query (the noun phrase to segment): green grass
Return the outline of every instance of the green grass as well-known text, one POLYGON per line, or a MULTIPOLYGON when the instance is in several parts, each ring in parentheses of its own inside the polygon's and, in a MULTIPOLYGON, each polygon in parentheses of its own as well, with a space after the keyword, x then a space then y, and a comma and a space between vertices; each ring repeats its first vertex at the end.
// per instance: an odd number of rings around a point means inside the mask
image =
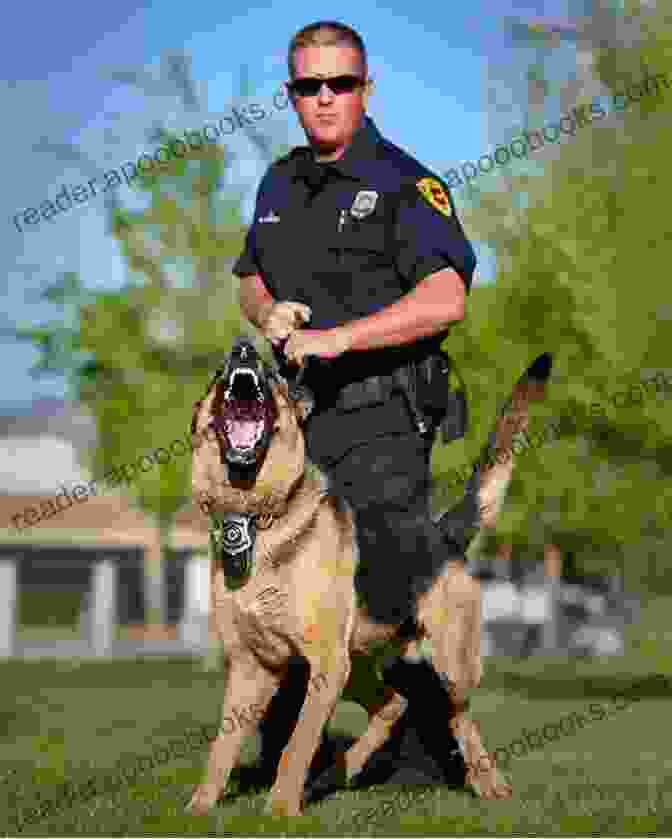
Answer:
MULTIPOLYGON (((246 787, 244 774, 236 773, 228 793, 210 817, 185 816, 183 808, 200 777, 206 754, 205 747, 194 748, 103 792, 19 827, 38 801, 53 799, 61 782, 114 777, 115 763, 127 762, 204 725, 217 725, 223 678, 219 672, 204 672, 196 662, 157 660, 125 662, 7 662, 0 665, 0 834, 35 836, 76 835, 331 835, 670 835, 672 831, 672 759, 669 748, 669 695, 651 677, 660 674, 672 677, 669 613, 672 600, 660 598, 643 607, 641 624, 630 632, 627 656, 593 661, 564 658, 487 659, 483 686, 472 695, 472 707, 488 749, 507 745, 523 731, 556 721, 574 711, 587 714, 590 702, 610 706, 613 696, 640 681, 639 702, 509 763, 507 774, 515 788, 512 801, 482 802, 463 789, 382 787, 342 792, 309 806, 301 819, 279 820, 261 815, 267 790, 246 787)), ((359 706, 342 702, 332 723, 332 732, 361 733, 367 717, 359 706)), ((255 755, 253 739, 245 742, 243 762, 250 765, 255 755)))

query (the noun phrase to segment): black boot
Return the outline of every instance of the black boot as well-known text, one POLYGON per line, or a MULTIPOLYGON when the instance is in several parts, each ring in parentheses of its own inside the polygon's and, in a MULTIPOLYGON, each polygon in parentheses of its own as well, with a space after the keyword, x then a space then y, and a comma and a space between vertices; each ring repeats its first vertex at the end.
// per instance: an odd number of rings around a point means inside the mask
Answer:
POLYGON ((445 784, 453 786, 463 786, 466 778, 466 766, 458 743, 448 729, 448 711, 450 700, 445 678, 439 675, 427 661, 412 662, 401 658, 397 658, 382 669, 382 675, 385 682, 408 700, 408 707, 382 753, 396 749, 396 768, 387 781, 399 784, 445 784))
MULTIPOLYGON (((361 788, 388 783, 425 786, 440 785, 463 787, 466 779, 466 767, 459 745, 448 729, 447 723, 450 698, 444 683, 429 664, 423 660, 417 663, 397 658, 382 669, 383 680, 408 700, 408 708, 393 727, 385 744, 371 755, 363 769, 349 784, 354 787, 361 788)), ((343 771, 341 765, 332 765, 309 784, 307 800, 319 800, 344 786, 343 771)), ((413 622, 409 620, 403 627, 410 634, 413 622)))

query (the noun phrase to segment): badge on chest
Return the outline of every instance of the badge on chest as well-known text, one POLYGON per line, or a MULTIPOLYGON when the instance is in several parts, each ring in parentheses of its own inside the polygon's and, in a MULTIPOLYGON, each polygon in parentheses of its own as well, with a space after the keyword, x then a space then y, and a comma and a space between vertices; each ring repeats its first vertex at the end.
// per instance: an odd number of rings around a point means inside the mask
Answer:
POLYGON ((372 213, 375 209, 378 198, 378 193, 370 190, 362 190, 357 193, 349 212, 352 217, 358 219, 363 219, 372 213))

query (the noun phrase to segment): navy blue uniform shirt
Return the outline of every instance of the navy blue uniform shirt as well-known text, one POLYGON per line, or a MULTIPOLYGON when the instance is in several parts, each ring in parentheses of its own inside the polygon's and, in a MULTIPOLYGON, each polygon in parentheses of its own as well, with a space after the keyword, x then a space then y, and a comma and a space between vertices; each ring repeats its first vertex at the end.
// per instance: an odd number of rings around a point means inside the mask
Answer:
MULTIPOLYGON (((382 137, 368 115, 340 160, 317 165, 310 147, 299 147, 270 166, 259 186, 253 223, 249 229, 244 250, 232 270, 239 277, 258 273, 276 302, 289 300, 308 304, 313 312, 308 328, 330 328, 374 313, 398 300, 429 274, 452 267, 461 277, 468 293, 476 263, 474 252, 463 231, 445 183, 408 154, 382 137)), ((384 374, 413 359, 420 359, 437 349, 448 333, 444 331, 406 346, 344 354, 331 365, 329 381, 333 388, 375 374, 384 374)), ((388 409, 384 419, 379 409, 376 422, 381 430, 402 430, 388 409)), ((404 417, 404 429, 410 428, 408 417, 404 417)))

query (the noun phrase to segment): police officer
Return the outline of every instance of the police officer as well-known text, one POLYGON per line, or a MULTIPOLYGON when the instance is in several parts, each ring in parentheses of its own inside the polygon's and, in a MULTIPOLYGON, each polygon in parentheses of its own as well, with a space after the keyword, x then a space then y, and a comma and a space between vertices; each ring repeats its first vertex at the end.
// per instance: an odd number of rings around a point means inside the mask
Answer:
MULTIPOLYGON (((361 561, 357 584, 370 616, 384 625, 412 627, 417 595, 428 588, 447 559, 464 548, 457 535, 450 549, 429 516, 430 456, 434 433, 442 418, 454 423, 449 402, 449 359, 439 351, 450 324, 461 321, 476 262, 444 183, 412 157, 382 137, 365 111, 372 84, 368 77, 366 52, 361 37, 347 25, 320 21, 299 31, 290 42, 288 94, 309 142, 272 164, 264 176, 258 191, 254 219, 233 272, 239 277, 241 310, 284 355, 285 363, 297 366, 308 356, 329 360, 328 370, 309 364, 305 381, 315 391, 316 407, 305 427, 308 456, 330 476, 332 486, 350 502, 355 513, 361 561)), ((477 484, 472 482, 459 515, 475 521, 477 484)))

